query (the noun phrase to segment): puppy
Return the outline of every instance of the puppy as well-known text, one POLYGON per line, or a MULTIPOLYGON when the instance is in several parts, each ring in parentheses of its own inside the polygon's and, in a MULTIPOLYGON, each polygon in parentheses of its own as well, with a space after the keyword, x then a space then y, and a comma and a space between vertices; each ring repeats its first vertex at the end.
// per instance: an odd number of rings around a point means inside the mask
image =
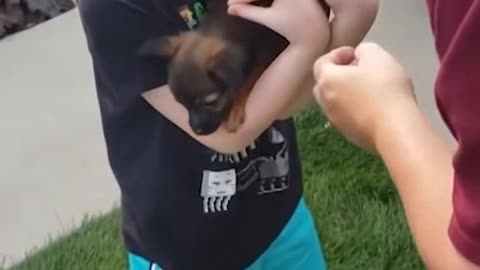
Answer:
MULTIPOLYGON (((189 125, 197 135, 207 135, 213 133, 223 124, 227 132, 235 132, 245 120, 245 104, 251 89, 263 72, 288 45, 288 41, 277 33, 264 26, 227 13, 227 0, 208 0, 207 5, 208 10, 197 29, 171 36, 154 38, 145 42, 140 49, 140 55, 160 57, 169 62, 168 84, 175 99, 187 109, 189 116, 189 125)), ((274 0, 259 0, 254 3, 260 6, 270 6, 274 0)))

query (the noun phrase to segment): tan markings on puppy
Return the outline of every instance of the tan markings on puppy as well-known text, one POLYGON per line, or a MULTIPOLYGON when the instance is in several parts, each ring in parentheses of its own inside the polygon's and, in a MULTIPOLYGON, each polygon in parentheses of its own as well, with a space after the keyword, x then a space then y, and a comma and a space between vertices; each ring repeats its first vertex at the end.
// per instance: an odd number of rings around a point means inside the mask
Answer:
POLYGON ((186 37, 186 34, 183 33, 178 35, 172 36, 162 37, 149 40, 142 45, 139 50, 139 55, 150 55, 157 56, 163 58, 172 59, 177 53, 186 37))
POLYGON ((176 62, 193 67, 191 68, 197 71, 194 73, 204 77, 198 77, 193 78, 196 84, 195 87, 197 91, 198 98, 203 98, 213 93, 220 94, 219 92, 210 92, 214 90, 220 91, 221 89, 212 89, 214 81, 209 76, 221 71, 217 69, 217 64, 224 60, 222 52, 231 46, 228 42, 221 39, 210 36, 207 36, 198 32, 192 32, 185 35, 179 48, 176 55, 176 62))
POLYGON ((228 118, 224 123, 224 127, 228 132, 232 133, 237 131, 244 122, 246 118, 246 113, 245 108, 248 97, 257 80, 259 79, 265 69, 262 65, 255 70, 255 71, 249 79, 239 91, 231 110, 230 114, 228 118))
POLYGON ((209 70, 215 65, 216 59, 221 51, 225 49, 229 45, 226 41, 213 37, 204 35, 198 32, 192 32, 185 35, 182 42, 182 45, 178 51, 178 56, 180 61, 188 61, 192 64, 199 67, 203 67, 205 70, 209 70))
POLYGON ((246 117, 245 105, 249 95, 251 89, 245 88, 237 94, 235 101, 228 118, 223 124, 224 127, 227 132, 232 133, 236 132, 245 121, 246 117))

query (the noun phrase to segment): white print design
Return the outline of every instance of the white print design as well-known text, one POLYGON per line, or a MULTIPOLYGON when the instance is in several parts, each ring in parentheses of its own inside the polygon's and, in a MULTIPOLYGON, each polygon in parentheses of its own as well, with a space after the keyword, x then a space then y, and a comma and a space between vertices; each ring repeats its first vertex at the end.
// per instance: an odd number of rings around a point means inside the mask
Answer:
POLYGON ((203 208, 205 213, 227 211, 229 202, 231 198, 236 192, 236 173, 234 168, 229 170, 216 172, 212 171, 204 171, 203 175, 201 195, 203 198, 203 208))
POLYGON ((281 146, 277 151, 276 149, 274 156, 266 157, 260 157, 252 160, 237 174, 238 182, 237 192, 245 190, 254 183, 259 181, 259 189, 257 193, 260 195, 263 194, 279 192, 288 189, 288 180, 289 164, 288 153, 284 137, 277 129, 271 128, 269 131, 269 142, 274 146, 281 146))
POLYGON ((278 129, 272 127, 268 131, 266 140, 263 142, 269 144, 268 153, 247 160, 248 156, 254 154, 257 147, 255 142, 242 151, 232 155, 228 155, 217 153, 213 153, 210 160, 213 163, 219 163, 226 164, 231 168, 235 165, 235 169, 216 172, 210 171, 204 171, 203 175, 201 196, 203 197, 203 209, 205 213, 228 211, 228 206, 231 199, 236 193, 246 190, 254 184, 257 184, 257 194, 261 195, 283 191, 289 188, 288 176, 289 170, 289 158, 286 141, 284 137, 278 129))
POLYGON ((248 148, 241 151, 232 155, 221 154, 219 153, 214 153, 212 157, 211 158, 211 162, 226 162, 234 164, 237 163, 242 162, 240 161, 248 156, 247 151, 247 149, 254 150, 256 147, 255 143, 252 143, 248 148))

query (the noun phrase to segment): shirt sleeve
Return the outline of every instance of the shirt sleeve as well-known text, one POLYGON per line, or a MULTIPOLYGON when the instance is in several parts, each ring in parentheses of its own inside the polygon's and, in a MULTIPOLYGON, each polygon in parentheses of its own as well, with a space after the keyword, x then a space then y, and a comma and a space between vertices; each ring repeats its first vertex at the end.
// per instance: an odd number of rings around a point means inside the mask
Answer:
POLYGON ((480 118, 480 78, 478 74, 480 63, 476 54, 480 45, 480 36, 478 32, 480 25, 480 0, 464 1, 428 0, 431 22, 435 39, 435 45, 440 58, 440 67, 436 83, 436 97, 439 110, 445 121, 458 143, 458 147, 453 159, 454 179, 453 202, 453 213, 449 229, 450 239, 460 254, 472 262, 480 265, 480 118))
MULTIPOLYGON (((454 159, 454 168, 455 172, 453 200, 454 206, 454 212, 451 221, 449 231, 450 237, 454 245, 461 254, 474 263, 480 265, 480 166, 480 129, 470 122, 469 127, 457 128, 458 135, 460 139, 459 146, 454 159)), ((480 110, 476 109, 477 117, 480 115, 480 110)))
POLYGON ((151 38, 167 35, 179 30, 178 24, 172 24, 175 18, 165 16, 163 10, 158 12, 158 7, 154 5, 154 1, 141 0, 137 1, 121 0, 80 0, 78 5, 81 19, 89 51, 91 55, 97 88, 110 93, 101 93, 108 95, 112 101, 119 105, 126 105, 134 99, 138 98, 141 93, 165 85, 167 80, 167 63, 159 59, 139 56, 138 51, 143 42, 151 38))

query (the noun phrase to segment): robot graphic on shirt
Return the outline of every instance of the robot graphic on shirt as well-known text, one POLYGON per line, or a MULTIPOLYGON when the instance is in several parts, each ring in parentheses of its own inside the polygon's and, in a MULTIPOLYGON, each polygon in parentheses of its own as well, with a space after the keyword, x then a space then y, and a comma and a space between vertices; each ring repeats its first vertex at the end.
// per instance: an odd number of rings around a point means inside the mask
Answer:
POLYGON ((190 29, 194 29, 197 26, 198 22, 194 17, 194 13, 191 10, 188 5, 185 5, 180 8, 179 9, 179 14, 184 21, 190 29))
POLYGON ((203 1, 197 1, 190 6, 189 4, 182 5, 182 6, 178 8, 178 13, 181 18, 185 22, 189 29, 193 30, 194 29, 199 25, 203 18, 204 13, 206 12, 206 8, 202 2, 203 1))
POLYGON ((205 213, 228 211, 228 205, 231 197, 235 195, 237 191, 242 191, 250 188, 253 184, 257 183, 257 194, 261 195, 270 193, 279 192, 288 189, 288 179, 289 165, 288 152, 284 137, 277 128, 273 127, 267 131, 268 149, 272 151, 270 155, 255 156, 246 163, 241 163, 249 158, 249 153, 254 154, 257 147, 255 142, 242 151, 233 155, 226 155, 214 153, 211 158, 212 163, 218 163, 229 164, 236 167, 227 170, 219 171, 204 171, 203 176, 201 195, 203 198, 203 208, 205 213))

